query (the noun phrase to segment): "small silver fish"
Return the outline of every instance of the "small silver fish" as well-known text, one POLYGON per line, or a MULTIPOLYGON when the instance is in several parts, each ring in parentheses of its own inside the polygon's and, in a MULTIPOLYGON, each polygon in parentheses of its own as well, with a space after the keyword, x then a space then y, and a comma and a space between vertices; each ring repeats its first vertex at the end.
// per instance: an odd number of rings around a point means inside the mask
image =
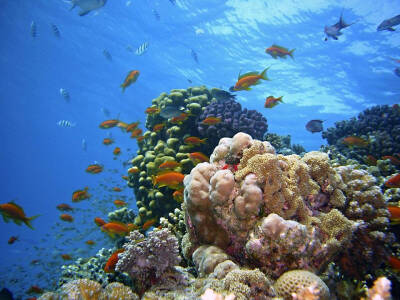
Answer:
POLYGON ((51 27, 54 35, 58 38, 59 38, 61 37, 60 32, 57 26, 58 25, 52 24, 51 23, 51 27))
POLYGON ((72 6, 70 10, 71 10, 77 6, 79 6, 81 9, 79 13, 79 16, 83 16, 89 13, 90 11, 95 10, 96 10, 102 7, 106 4, 107 0, 70 0, 72 6))
POLYGON ((82 145, 81 143, 83 151, 86 151, 87 149, 87 144, 85 139, 83 137, 82 141, 82 145))
POLYGON ((103 55, 105 56, 107 60, 112 61, 112 57, 108 50, 104 49, 103 51, 103 55))
POLYGON ((37 27, 35 22, 33 20, 31 23, 30 29, 30 33, 33 38, 35 38, 37 35, 37 27))
POLYGON ((148 42, 144 42, 143 44, 139 46, 139 47, 135 52, 136 55, 143 55, 147 50, 148 46, 148 42))
POLYGON ((152 9, 153 14, 156 20, 159 21, 160 20, 160 16, 156 9, 152 9))
POLYGON ((68 102, 70 100, 70 96, 68 91, 62 88, 61 87, 59 91, 61 96, 68 102))
POLYGON ((196 52, 192 49, 191 50, 191 55, 195 62, 198 63, 199 63, 198 56, 196 52))
POLYGON ((77 124, 67 120, 59 120, 56 124, 61 127, 75 127, 76 125, 77 124))

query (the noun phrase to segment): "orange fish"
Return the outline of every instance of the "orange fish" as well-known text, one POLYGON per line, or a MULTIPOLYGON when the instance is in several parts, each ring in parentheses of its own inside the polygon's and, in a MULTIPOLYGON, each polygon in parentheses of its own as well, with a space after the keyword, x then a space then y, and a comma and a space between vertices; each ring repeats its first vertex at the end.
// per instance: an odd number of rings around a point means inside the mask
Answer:
POLYGON ((158 219, 155 218, 151 219, 147 221, 142 225, 142 229, 145 231, 147 230, 157 222, 157 220, 158 219))
POLYGON ((137 142, 142 142, 143 141, 145 137, 143 136, 139 136, 136 138, 137 142))
POLYGON ((102 219, 98 217, 97 216, 94 220, 95 224, 100 227, 106 224, 106 222, 102 219))
POLYGON ((115 272, 115 267, 119 259, 118 254, 124 252, 124 249, 119 249, 114 252, 113 252, 107 261, 105 266, 104 268, 104 272, 108 273, 112 273, 115 272))
POLYGON ((347 136, 349 137, 345 137, 342 141, 344 144, 350 147, 355 147, 353 146, 360 147, 367 147, 369 143, 369 142, 362 138, 355 136, 347 136))
POLYGON ((295 49, 290 50, 290 51, 286 48, 276 45, 272 45, 272 46, 266 49, 265 52, 270 55, 275 59, 277 59, 277 57, 280 57, 286 59, 286 57, 289 55, 293 60, 293 51, 294 53, 295 49))
POLYGON ((103 171, 103 166, 102 166, 98 164, 92 164, 87 167, 86 172, 93 174, 97 174, 103 171))
POLYGON ((211 117, 208 117, 201 122, 202 124, 207 125, 215 125, 221 122, 221 118, 217 117, 209 116, 211 117))
POLYGON ((166 186, 172 189, 178 189, 181 187, 185 175, 181 173, 172 171, 170 172, 166 172, 160 173, 156 176, 153 176, 153 185, 156 186, 161 187, 166 186))
POLYGON ((121 85, 122 91, 123 93, 126 88, 127 87, 136 81, 139 75, 140 74, 138 70, 133 70, 129 72, 124 81, 121 85))
POLYGON ((159 132, 160 131, 165 127, 165 123, 160 123, 155 125, 154 126, 152 130, 155 132, 159 132))
POLYGON ((130 229, 126 224, 119 222, 114 221, 104 224, 105 225, 101 226, 101 230, 106 233, 112 238, 114 238, 117 236, 115 235, 124 236, 129 233, 130 229))
POLYGON ((62 259, 65 260, 70 260, 73 258, 68 254, 61 254, 62 259))
POLYGON ((18 237, 14 236, 11 236, 8 241, 8 245, 9 243, 10 245, 14 243, 14 242, 18 240, 18 237))
POLYGON ((400 259, 397 259, 399 258, 393 256, 389 256, 388 260, 388 264, 395 270, 398 271, 400 271, 400 259))
POLYGON ((92 240, 87 240, 85 243, 89 245, 93 245, 96 243, 92 240))
POLYGON ((27 293, 31 294, 29 293, 36 293, 40 294, 44 292, 45 291, 36 285, 32 285, 27 292, 27 293))
POLYGON ((179 163, 175 161, 167 161, 159 165, 159 168, 162 169, 173 169, 181 165, 179 164, 181 163, 179 163))
POLYGON ((384 160, 388 159, 390 160, 392 164, 396 165, 400 165, 400 159, 397 158, 393 156, 383 156, 382 159, 384 160))
POLYGON ((120 177, 124 180, 129 180, 129 177, 125 175, 123 175, 120 177))
POLYGON ((142 134, 142 129, 138 128, 136 129, 134 129, 131 133, 131 138, 136 138, 142 134))
POLYGON ((209 162, 209 158, 204 154, 200 152, 194 152, 189 154, 189 158, 192 160, 200 162, 209 162))
POLYGON ((130 132, 137 128, 139 124, 139 120, 138 122, 135 122, 130 124, 126 127, 126 131, 129 132, 130 132))
POLYGON ((389 217, 392 222, 392 224, 400 224, 400 207, 391 205, 388 205, 388 209, 390 214, 390 217, 389 217))
POLYGON ((135 166, 128 169, 128 174, 134 174, 139 172, 141 170, 137 167, 135 166))
POLYGON ((130 125, 124 122, 120 121, 117 125, 117 127, 121 128, 123 131, 127 131, 126 130, 129 126, 130 125))
POLYGON ((26 216, 24 211, 22 207, 13 202, 7 202, 9 203, 0 204, 0 213, 2 214, 4 222, 8 223, 11 218, 15 224, 20 225, 22 224, 22 222, 26 224, 29 228, 33 229, 33 228, 30 222, 34 219, 38 217, 39 216, 28 217, 26 216))
POLYGON ((385 182, 385 186, 389 188, 400 188, 400 173, 397 174, 391 177, 385 182))
POLYGON ((175 192, 172 194, 174 200, 180 203, 184 202, 183 201, 183 190, 182 189, 180 190, 173 191, 175 192))
POLYGON ((369 165, 370 166, 376 166, 377 164, 377 159, 372 155, 366 155, 368 156, 364 159, 365 163, 369 165))
POLYGON ((266 108, 272 108, 279 104, 279 102, 283 103, 282 97, 284 96, 281 96, 277 98, 276 98, 272 96, 268 96, 266 99, 264 106, 266 108))
POLYGON ((87 199, 88 199, 92 196, 86 191, 88 191, 88 187, 86 187, 82 190, 77 190, 73 192, 72 197, 72 202, 78 202, 87 199))
POLYGON ((60 215, 60 219, 67 222, 73 222, 73 217, 70 215, 65 213, 60 215))
POLYGON ((184 143, 190 145, 196 145, 205 144, 207 139, 208 138, 201 139, 197 137, 191 136, 189 137, 188 137, 184 139, 184 143))
POLYGON ((63 203, 58 205, 57 204, 56 208, 61 211, 72 211, 73 209, 70 205, 63 203))
POLYGON ((127 204, 125 201, 117 199, 117 200, 114 201, 114 204, 119 207, 124 206, 128 205, 127 204))
POLYGON ((114 140, 110 138, 104 138, 103 140, 103 144, 106 145, 110 145, 114 143, 114 140))
POLYGON ((260 84, 260 80, 269 80, 266 74, 267 70, 269 69, 269 67, 265 69, 260 73, 256 72, 249 72, 242 75, 239 74, 238 79, 238 80, 233 88, 234 91, 247 90, 251 90, 250 86, 256 85, 260 84))
POLYGON ((113 191, 117 192, 121 192, 122 190, 122 189, 118 187, 114 187, 113 190, 113 191))
POLYGON ((119 155, 121 152, 121 151, 120 147, 116 147, 113 151, 114 156, 115 155, 119 155))
POLYGON ((120 121, 115 119, 111 119, 113 120, 107 120, 102 122, 99 126, 99 127, 103 129, 107 129, 117 126, 120 121))
POLYGON ((187 120, 190 114, 186 113, 182 112, 184 113, 182 113, 178 116, 172 118, 168 121, 174 124, 180 124, 187 120))
POLYGON ((145 111, 146 114, 151 115, 155 114, 160 112, 160 109, 156 107, 148 107, 145 111))

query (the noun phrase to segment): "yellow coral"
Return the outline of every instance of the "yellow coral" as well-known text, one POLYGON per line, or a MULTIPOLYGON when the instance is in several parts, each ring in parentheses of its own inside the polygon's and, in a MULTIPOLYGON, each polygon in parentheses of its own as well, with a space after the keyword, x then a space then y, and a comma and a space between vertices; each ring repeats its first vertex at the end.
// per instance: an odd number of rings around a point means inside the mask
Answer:
POLYGON ((60 299, 65 300, 96 300, 100 299, 101 291, 102 293, 102 288, 100 284, 94 281, 87 279, 78 279, 69 282, 65 284, 61 287, 60 299))
POLYGON ((305 288, 312 286, 316 284, 316 288, 320 291, 320 300, 329 300, 329 290, 325 283, 316 275, 314 273, 304 270, 293 270, 285 273, 281 275, 275 283, 274 287, 278 295, 286 300, 292 300, 292 294, 296 294, 305 288))
POLYGON ((101 300, 121 300, 119 299, 128 300, 137 300, 140 298, 134 293, 133 293, 129 287, 125 286, 121 283, 117 282, 114 282, 109 284, 105 287, 103 291, 101 300))

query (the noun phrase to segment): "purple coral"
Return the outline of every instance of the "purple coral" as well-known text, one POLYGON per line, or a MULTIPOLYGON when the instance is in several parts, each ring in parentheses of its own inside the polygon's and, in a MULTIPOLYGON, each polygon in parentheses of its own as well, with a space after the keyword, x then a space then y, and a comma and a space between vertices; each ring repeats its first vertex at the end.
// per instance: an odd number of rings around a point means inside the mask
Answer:
POLYGON ((127 272, 137 285, 139 292, 143 292, 152 284, 163 275, 164 272, 180 263, 178 240, 167 228, 150 232, 147 237, 146 237, 137 230, 131 232, 128 238, 129 242, 125 243, 123 247, 125 251, 119 255, 119 259, 115 270, 122 272, 127 272))
POLYGON ((214 102, 207 106, 197 122, 197 126, 200 136, 207 137, 212 144, 216 145, 221 137, 231 137, 240 131, 248 134, 257 139, 262 139, 264 133, 267 131, 268 127, 266 118, 260 113, 254 110, 242 109, 240 103, 230 99, 228 100, 214 102), (212 116, 221 118, 221 122, 217 124, 209 126, 202 124, 202 120, 212 116))

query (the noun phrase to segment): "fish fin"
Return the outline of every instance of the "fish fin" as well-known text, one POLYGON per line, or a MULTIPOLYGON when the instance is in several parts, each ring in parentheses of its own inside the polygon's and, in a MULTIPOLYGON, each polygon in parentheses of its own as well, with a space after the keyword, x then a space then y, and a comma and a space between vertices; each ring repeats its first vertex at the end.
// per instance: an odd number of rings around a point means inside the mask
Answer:
POLYGON ((122 83, 120 86, 122 88, 122 92, 124 92, 126 87, 126 85, 125 87, 122 83))
POLYGON ((36 215, 31 217, 30 217, 24 220, 24 222, 29 228, 34 229, 32 225, 31 226, 31 221, 35 219, 41 215, 36 215))
POLYGON ((4 213, 2 213, 2 216, 5 223, 9 223, 9 217, 4 213))
POLYGON ((293 54, 293 52, 296 50, 294 49, 293 49, 289 51, 289 56, 293 59, 294 59, 293 54))
POLYGON ((248 87, 243 90, 245 90, 249 91, 253 89, 249 87, 248 87))
POLYGON ((91 10, 82 10, 79 12, 79 16, 83 16, 87 15, 90 11, 91 10))
POLYGON ((261 79, 266 80, 270 80, 267 76, 266 71, 267 73, 267 70, 271 67, 268 67, 262 71, 260 75, 261 77, 261 79))

